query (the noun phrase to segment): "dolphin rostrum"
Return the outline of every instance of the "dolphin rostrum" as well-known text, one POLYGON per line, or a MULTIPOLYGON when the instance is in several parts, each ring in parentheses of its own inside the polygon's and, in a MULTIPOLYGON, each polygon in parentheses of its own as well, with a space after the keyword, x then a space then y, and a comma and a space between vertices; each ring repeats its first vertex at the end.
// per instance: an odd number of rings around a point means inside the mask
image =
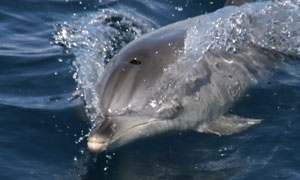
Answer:
MULTIPOLYGON (((261 120, 242 117, 227 112, 245 93, 250 86, 254 85, 260 80, 268 77, 277 69, 274 64, 282 62, 282 54, 252 45, 241 47, 234 53, 223 50, 208 50, 192 68, 188 63, 179 67, 171 68, 184 53, 185 41, 187 30, 195 21, 195 17, 184 21, 167 26, 145 35, 124 47, 109 63, 103 75, 99 90, 100 106, 103 116, 101 122, 94 127, 88 138, 88 148, 93 152, 97 153, 119 147, 135 140, 171 131, 195 130, 199 132, 211 133, 219 135, 229 135, 240 132, 252 126, 261 122, 261 120)), ((227 4, 233 4, 232 0, 227 4)))

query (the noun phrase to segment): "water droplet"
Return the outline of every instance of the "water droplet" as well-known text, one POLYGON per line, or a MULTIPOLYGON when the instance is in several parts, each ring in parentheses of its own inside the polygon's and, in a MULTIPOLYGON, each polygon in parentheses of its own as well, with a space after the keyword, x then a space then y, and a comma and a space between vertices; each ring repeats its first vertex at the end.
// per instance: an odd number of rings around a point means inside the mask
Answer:
POLYGON ((110 161, 112 158, 112 156, 110 155, 106 155, 106 159, 107 157, 110 161))
POLYGON ((109 167, 107 166, 105 167, 104 168, 104 172, 108 171, 109 167))
POLYGON ((150 105, 150 106, 154 108, 155 106, 156 108, 157 104, 156 100, 151 100, 150 105))
POLYGON ((183 11, 183 8, 180 6, 174 8, 176 9, 176 10, 180 12, 183 11))

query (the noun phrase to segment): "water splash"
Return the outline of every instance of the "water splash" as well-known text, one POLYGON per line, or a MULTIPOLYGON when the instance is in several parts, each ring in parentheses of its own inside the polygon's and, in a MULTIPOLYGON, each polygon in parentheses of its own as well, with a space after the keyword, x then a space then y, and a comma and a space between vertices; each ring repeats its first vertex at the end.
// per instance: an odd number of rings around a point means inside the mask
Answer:
POLYGON ((188 35, 186 41, 186 45, 185 49, 191 60, 192 59, 200 59, 205 52, 210 49, 226 49, 227 51, 234 52, 241 46, 246 46, 252 44, 254 44, 264 48, 271 49, 287 54, 300 55, 300 31, 298 27, 300 26, 300 19, 299 0, 282 0, 284 1, 266 2, 261 2, 246 4, 241 7, 234 7, 232 6, 221 9, 212 14, 206 15, 196 20, 194 26, 188 30, 188 35))
POLYGON ((100 97, 98 97, 97 86, 102 83, 99 82, 105 66, 120 49, 128 43, 144 34, 157 28, 158 26, 155 22, 135 12, 129 8, 121 6, 119 6, 112 8, 102 9, 95 13, 80 17, 76 16, 77 19, 72 22, 65 22, 55 25, 56 33, 54 36, 55 41, 54 43, 63 47, 67 53, 74 53, 76 60, 72 63, 75 67, 76 71, 72 77, 77 81, 79 86, 73 95, 81 96, 86 103, 86 111, 92 123, 101 116, 101 110, 98 109, 99 105, 100 97))

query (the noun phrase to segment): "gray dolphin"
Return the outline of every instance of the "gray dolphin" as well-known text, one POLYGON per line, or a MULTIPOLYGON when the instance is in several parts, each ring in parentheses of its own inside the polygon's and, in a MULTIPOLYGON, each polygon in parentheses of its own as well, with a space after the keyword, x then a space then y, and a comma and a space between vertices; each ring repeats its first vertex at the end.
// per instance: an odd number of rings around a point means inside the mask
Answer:
MULTIPOLYGON (((148 34, 130 43, 119 52, 108 65, 101 81, 99 94, 100 100, 100 106, 103 116, 101 121, 91 132, 88 139, 88 148, 93 152, 97 153, 119 147, 135 140, 171 131, 195 130, 199 132, 210 133, 221 135, 230 135, 241 131, 261 122, 261 120, 242 117, 227 112, 244 94, 248 88, 258 81, 271 75, 275 70, 274 62, 282 62, 281 54, 254 46, 242 47, 234 53, 219 50, 207 51, 197 65, 190 69, 190 72, 185 72, 188 68, 178 67, 176 76, 166 76, 168 68, 178 61, 178 58, 182 56, 188 27, 192 26, 196 18, 187 20, 164 27, 148 34), (182 76, 182 74, 190 74, 190 76, 182 76)), ((241 1, 235 0, 239 5, 241 1)), ((227 4, 232 4, 232 1, 227 4)))

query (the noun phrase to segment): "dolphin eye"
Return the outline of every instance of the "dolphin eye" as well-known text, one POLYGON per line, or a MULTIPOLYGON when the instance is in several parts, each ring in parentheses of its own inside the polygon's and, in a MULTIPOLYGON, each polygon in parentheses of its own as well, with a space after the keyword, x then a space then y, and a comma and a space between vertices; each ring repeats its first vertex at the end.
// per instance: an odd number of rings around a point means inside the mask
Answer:
POLYGON ((129 61, 129 62, 134 65, 140 65, 141 64, 141 60, 140 62, 137 58, 134 58, 129 61))

